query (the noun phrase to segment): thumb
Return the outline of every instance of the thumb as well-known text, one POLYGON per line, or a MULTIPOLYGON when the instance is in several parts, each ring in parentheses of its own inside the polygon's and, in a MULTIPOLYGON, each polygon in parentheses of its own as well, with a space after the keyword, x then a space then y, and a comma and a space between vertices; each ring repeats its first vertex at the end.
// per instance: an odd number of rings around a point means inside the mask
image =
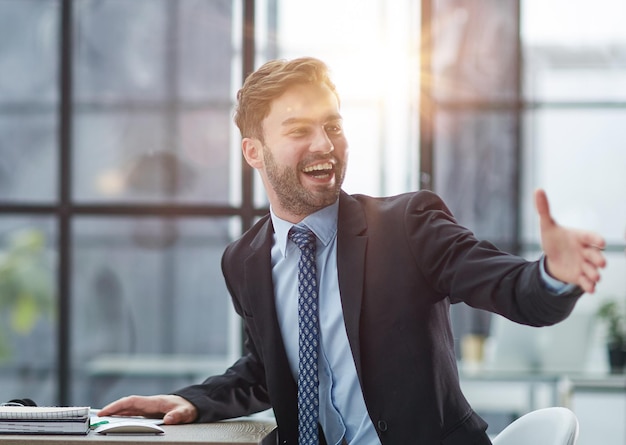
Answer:
POLYGON ((540 224, 543 228, 547 225, 553 225, 557 223, 554 220, 551 215, 550 210, 548 199, 546 194, 543 189, 537 189, 535 192, 535 205, 538 215, 540 219, 540 224))
POLYGON ((184 424, 193 422, 195 420, 196 414, 195 410, 192 405, 192 408, 185 406, 178 406, 166 413, 163 418, 163 422, 168 425, 179 424, 184 424))
POLYGON ((168 412, 163 418, 163 422, 168 425, 170 425, 184 423, 182 410, 181 408, 177 408, 168 412))

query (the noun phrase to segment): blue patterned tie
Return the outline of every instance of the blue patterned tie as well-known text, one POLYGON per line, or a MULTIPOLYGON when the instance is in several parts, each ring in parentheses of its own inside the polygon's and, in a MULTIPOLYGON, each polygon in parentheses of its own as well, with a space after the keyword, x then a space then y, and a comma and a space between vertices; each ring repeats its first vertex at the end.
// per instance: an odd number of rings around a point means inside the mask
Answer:
POLYGON ((316 236, 307 228, 293 226, 289 233, 289 238, 298 246, 301 251, 298 267, 298 289, 299 293, 298 308, 299 340, 298 410, 299 445, 318 445, 318 418, 319 408, 318 385, 318 358, 319 336, 318 299, 318 288, 316 272, 316 236))

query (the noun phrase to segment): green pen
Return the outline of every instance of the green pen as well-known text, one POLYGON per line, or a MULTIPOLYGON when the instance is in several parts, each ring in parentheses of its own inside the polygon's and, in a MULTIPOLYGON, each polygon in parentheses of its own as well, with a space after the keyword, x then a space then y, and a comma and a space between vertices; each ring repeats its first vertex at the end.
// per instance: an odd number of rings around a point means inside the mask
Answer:
POLYGON ((97 422, 90 425, 90 429, 91 427, 92 429, 105 424, 107 424, 110 422, 107 420, 104 420, 97 422))

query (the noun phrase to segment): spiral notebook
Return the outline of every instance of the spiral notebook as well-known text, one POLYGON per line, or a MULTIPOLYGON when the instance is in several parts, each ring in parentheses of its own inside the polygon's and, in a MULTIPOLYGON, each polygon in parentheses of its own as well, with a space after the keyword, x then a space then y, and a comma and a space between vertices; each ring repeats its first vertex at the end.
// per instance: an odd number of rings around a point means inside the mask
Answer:
POLYGON ((0 406, 0 434, 87 434, 90 426, 90 407, 53 407, 9 406, 0 406))

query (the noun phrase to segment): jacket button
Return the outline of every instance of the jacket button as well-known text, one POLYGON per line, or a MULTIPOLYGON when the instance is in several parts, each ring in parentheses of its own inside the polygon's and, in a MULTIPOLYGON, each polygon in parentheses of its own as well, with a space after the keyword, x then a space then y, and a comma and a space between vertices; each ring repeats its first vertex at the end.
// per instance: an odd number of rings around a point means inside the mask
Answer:
POLYGON ((378 429, 383 432, 386 431, 387 431, 388 427, 387 423, 383 420, 379 420, 377 423, 378 429))

